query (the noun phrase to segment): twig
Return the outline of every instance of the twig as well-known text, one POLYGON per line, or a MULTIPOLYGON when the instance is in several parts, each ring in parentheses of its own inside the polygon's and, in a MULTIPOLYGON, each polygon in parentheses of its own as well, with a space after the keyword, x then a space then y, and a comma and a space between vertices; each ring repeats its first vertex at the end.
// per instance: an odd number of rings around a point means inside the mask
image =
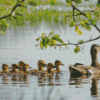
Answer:
MULTIPOLYGON (((17 4, 17 5, 13 7, 12 11, 7 15, 2 17, 0 17, 0 19, 3 19, 11 16, 14 11, 15 11, 17 7, 21 6, 21 4, 17 4)), ((22 0, 21 3, 22 3, 26 0, 22 0)))
POLYGON ((54 46, 58 46, 67 45, 77 45, 84 44, 85 43, 94 41, 100 39, 100 36, 97 37, 93 39, 90 39, 81 43, 75 43, 77 44, 73 43, 61 44, 57 44, 54 46))

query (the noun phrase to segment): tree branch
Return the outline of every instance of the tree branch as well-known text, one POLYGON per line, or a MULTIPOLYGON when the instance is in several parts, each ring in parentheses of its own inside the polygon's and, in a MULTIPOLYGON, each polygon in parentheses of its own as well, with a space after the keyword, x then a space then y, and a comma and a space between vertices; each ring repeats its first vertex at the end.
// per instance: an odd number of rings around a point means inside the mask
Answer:
MULTIPOLYGON (((21 4, 17 4, 17 5, 13 7, 11 12, 7 15, 2 17, 0 17, 0 19, 3 19, 11 16, 11 14, 15 11, 17 7, 21 6, 21 4)), ((26 0, 22 0, 21 3, 22 3, 26 0)))
POLYGON ((81 43, 75 43, 77 44, 73 43, 62 44, 58 44, 54 45, 57 46, 68 45, 78 45, 90 42, 100 39, 100 36, 97 37, 93 39, 88 40, 81 43))
MULTIPOLYGON (((79 13, 83 15, 87 18, 86 14, 77 8, 72 4, 71 6, 76 10, 79 12, 81 12, 79 13)), ((95 27, 99 32, 100 34, 100 30, 95 23, 95 25, 90 24, 95 27)), ((92 24, 92 21, 91 22, 92 24)))

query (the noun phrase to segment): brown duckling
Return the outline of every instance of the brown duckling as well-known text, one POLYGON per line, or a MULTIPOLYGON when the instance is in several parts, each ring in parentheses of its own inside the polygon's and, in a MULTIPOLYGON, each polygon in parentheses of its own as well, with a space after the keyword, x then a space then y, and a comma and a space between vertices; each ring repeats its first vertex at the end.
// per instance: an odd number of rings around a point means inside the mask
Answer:
POLYGON ((0 71, 0 73, 6 73, 10 71, 7 69, 11 69, 8 64, 3 64, 2 66, 2 70, 4 71, 0 71))
POLYGON ((43 60, 39 60, 37 66, 38 64, 38 69, 32 69, 30 70, 30 74, 34 74, 35 75, 36 74, 37 76, 37 73, 42 72, 44 71, 44 67, 46 67, 46 65, 44 61, 43 60))
POLYGON ((100 45, 96 44, 93 44, 91 47, 91 52, 90 50, 92 62, 91 66, 79 65, 81 64, 70 65, 69 68, 70 73, 76 75, 92 75, 90 74, 94 75, 92 74, 96 75, 100 75, 100 65, 97 59, 97 55, 100 51, 100 45))
POLYGON ((52 77, 54 75, 54 71, 53 68, 56 68, 53 63, 48 63, 47 66, 47 71, 43 71, 37 72, 37 75, 42 77, 46 76, 44 77, 52 77))
POLYGON ((12 63, 11 69, 13 69, 9 72, 14 73, 19 71, 16 69, 21 69, 23 68, 18 66, 20 65, 14 63, 13 65, 12 63))
POLYGON ((18 65, 20 65, 18 66, 22 68, 22 69, 19 69, 20 73, 22 71, 23 73, 23 66, 25 63, 24 61, 19 61, 18 65))
POLYGON ((56 70, 53 71, 57 73, 57 74, 61 73, 61 71, 59 67, 60 65, 64 66, 64 64, 61 64, 63 63, 59 60, 56 60, 55 63, 56 70))
POLYGON ((29 73, 30 72, 26 70, 28 69, 31 68, 33 68, 28 65, 28 64, 24 64, 23 67, 23 74, 25 74, 25 75, 29 73))

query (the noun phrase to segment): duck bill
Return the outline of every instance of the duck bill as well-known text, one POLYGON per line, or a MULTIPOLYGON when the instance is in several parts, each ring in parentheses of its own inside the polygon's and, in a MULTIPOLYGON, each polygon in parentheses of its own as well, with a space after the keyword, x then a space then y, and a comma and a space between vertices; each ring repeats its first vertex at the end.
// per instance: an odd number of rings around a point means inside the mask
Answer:
POLYGON ((17 69, 22 69, 22 67, 17 66, 17 69))
POLYGON ((12 69, 10 67, 7 69, 12 69))
POLYGON ((57 66, 53 66, 52 68, 57 68, 57 66))
POLYGON ((48 64, 44 64, 44 67, 48 66, 46 65, 48 64))
POLYGON ((31 68, 33 67, 28 67, 31 68))
POLYGON ((64 66, 64 64, 60 64, 63 66, 64 66))

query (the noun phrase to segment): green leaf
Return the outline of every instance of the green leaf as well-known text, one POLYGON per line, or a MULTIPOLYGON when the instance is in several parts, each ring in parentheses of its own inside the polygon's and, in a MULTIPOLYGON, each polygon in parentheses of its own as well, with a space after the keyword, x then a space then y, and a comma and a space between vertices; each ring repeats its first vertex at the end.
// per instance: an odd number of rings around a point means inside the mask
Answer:
POLYGON ((36 1, 34 0, 28 0, 28 3, 32 6, 36 6, 36 1))
POLYGON ((37 41, 41 40, 40 39, 40 37, 35 40, 37 41))
POLYGON ((87 23, 83 23, 85 24, 81 25, 83 29, 84 28, 86 30, 90 31, 91 29, 90 25, 87 24, 87 23))
POLYGON ((50 46, 54 46, 56 43, 56 41, 51 39, 50 43, 49 44, 50 46))
POLYGON ((44 38, 44 34, 45 34, 43 31, 41 38, 44 38))
POLYGON ((69 26, 71 27, 75 26, 75 24, 74 20, 70 20, 69 26))
POLYGON ((53 35, 54 34, 54 30, 51 30, 53 31, 49 33, 49 35, 53 35))
POLYGON ((59 38, 59 35, 55 35, 50 38, 52 39, 59 38))
POLYGON ((55 6, 56 2, 56 0, 50 0, 50 4, 53 6, 55 6))
POLYGON ((50 41, 51 40, 47 37, 43 37, 45 38, 42 38, 43 45, 46 46, 46 43, 47 45, 50 41))
POLYGON ((83 40, 81 40, 77 42, 80 44, 83 43, 83 40))
POLYGON ((59 35, 55 35, 50 38, 54 40, 55 40, 61 43, 63 43, 63 40, 59 38, 59 35))
POLYGON ((98 20, 99 19, 96 18, 92 19, 92 25, 95 25, 98 20))
POLYGON ((75 3, 81 3, 83 1, 81 0, 74 0, 75 3))
POLYGON ((99 16, 99 11, 95 11, 93 14, 93 15, 98 16, 99 16))
POLYGON ((100 6, 100 0, 98 0, 97 5, 99 8, 100 6))
POLYGON ((71 4, 73 2, 70 0, 66 0, 66 2, 71 4))
POLYGON ((91 1, 89 0, 84 0, 87 1, 91 1))
POLYGON ((79 29, 79 27, 76 27, 75 30, 77 33, 79 29))
POLYGON ((75 53, 78 53, 80 50, 79 46, 77 46, 74 50, 75 53))
POLYGON ((80 30, 78 30, 78 34, 81 35, 84 33, 80 30))
POLYGON ((44 42, 40 41, 40 48, 43 49, 43 43, 44 42))
POLYGON ((92 18, 90 14, 86 14, 86 16, 90 21, 92 18))

